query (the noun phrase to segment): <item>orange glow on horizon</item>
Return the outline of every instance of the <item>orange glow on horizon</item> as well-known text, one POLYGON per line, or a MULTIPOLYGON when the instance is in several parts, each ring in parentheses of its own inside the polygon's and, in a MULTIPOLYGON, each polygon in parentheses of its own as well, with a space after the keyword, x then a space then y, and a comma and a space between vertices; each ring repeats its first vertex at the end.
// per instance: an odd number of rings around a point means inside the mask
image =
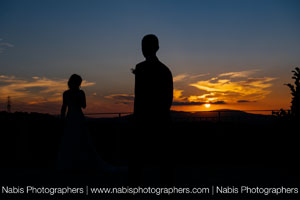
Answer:
MULTIPOLYGON (((178 75, 174 77, 174 85, 173 102, 178 102, 172 106, 171 110, 190 112, 220 110, 224 109, 245 111, 254 110, 269 110, 290 109, 291 96, 288 88, 282 84, 283 80, 274 81, 277 79, 270 77, 253 77, 257 70, 252 71, 230 72, 217 75, 209 78, 207 74, 199 75, 178 75)), ((59 113, 62 101, 62 94, 67 88, 67 79, 58 79, 34 76, 28 79, 20 78, 13 76, 0 75, 0 102, 1 106, 0 111, 5 110, 7 96, 10 96, 12 101, 12 111, 31 112, 39 112, 55 114, 59 113)), ((87 102, 87 108, 84 112, 89 113, 116 112, 114 113, 125 112, 133 112, 133 107, 134 95, 131 93, 114 93, 103 96, 98 90, 104 86, 95 87, 96 83, 84 80, 82 86, 86 94, 87 102)))

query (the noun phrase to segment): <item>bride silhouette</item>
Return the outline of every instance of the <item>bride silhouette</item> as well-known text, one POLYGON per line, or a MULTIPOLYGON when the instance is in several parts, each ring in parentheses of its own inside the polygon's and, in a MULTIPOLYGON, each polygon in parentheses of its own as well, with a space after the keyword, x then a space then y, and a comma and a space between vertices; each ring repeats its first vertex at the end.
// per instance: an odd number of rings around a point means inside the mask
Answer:
POLYGON ((68 82, 69 89, 63 93, 63 102, 61 110, 61 117, 62 119, 66 118, 66 124, 65 130, 61 140, 60 148, 58 153, 57 166, 58 169, 69 170, 102 169, 106 169, 110 166, 104 162, 99 156, 94 147, 88 132, 84 115, 81 108, 86 108, 86 100, 84 91, 80 89, 82 79, 78 74, 73 74, 70 78, 68 82), (65 118, 66 110, 68 112, 65 118))

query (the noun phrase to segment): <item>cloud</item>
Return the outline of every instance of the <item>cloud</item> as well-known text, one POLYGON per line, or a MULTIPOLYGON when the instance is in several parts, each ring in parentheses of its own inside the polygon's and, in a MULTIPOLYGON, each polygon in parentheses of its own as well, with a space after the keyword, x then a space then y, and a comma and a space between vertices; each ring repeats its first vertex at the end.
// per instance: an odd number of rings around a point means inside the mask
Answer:
POLYGON ((189 76, 186 74, 181 74, 173 77, 173 82, 178 82, 183 80, 187 77, 189 76))
MULTIPOLYGON (((173 105, 196 105, 197 101, 200 106, 203 102, 207 103, 216 104, 237 103, 254 102, 264 99, 267 95, 271 93, 270 87, 272 86, 272 82, 277 78, 269 77, 260 77, 254 76, 261 70, 252 70, 244 71, 223 73, 205 80, 200 80, 196 81, 190 78, 185 74, 183 82, 179 84, 175 84, 177 93, 175 93, 174 98, 176 103, 173 105), (191 88, 186 87, 186 85, 197 88, 200 94, 190 94, 191 88)), ((199 76, 200 79, 204 77, 203 76, 199 76)), ((179 75, 178 75, 178 77, 184 77, 179 75)))
POLYGON ((192 79, 195 79, 201 77, 210 75, 208 74, 210 73, 207 73, 203 74, 192 75, 188 78, 192 79))
POLYGON ((173 82, 178 82, 188 79, 192 80, 190 79, 195 79, 201 77, 209 75, 209 73, 207 73, 205 74, 190 75, 188 74, 180 74, 173 77, 173 82))
POLYGON ((222 77, 226 76, 224 77, 237 78, 243 78, 248 77, 253 74, 254 74, 259 71, 261 70, 256 69, 254 70, 243 71, 237 72, 233 72, 223 73, 218 76, 218 77, 222 77))
MULTIPOLYGON (((13 102, 24 105, 29 105, 49 103, 54 103, 61 102, 62 98, 62 93, 67 89, 67 79, 52 79, 44 77, 39 77, 35 76, 28 80, 28 79, 17 78, 13 76, 0 75, 0 100, 4 101, 9 95, 13 102)), ((83 80, 82 87, 86 87, 88 86, 95 85, 95 83, 83 80)))
POLYGON ((173 99, 176 101, 184 101, 188 98, 182 96, 184 95, 183 94, 184 90, 180 90, 174 89, 173 92, 173 99))
POLYGON ((272 86, 271 81, 275 80, 275 78, 264 77, 266 78, 248 78, 245 80, 236 81, 228 79, 221 79, 213 80, 199 81, 189 85, 205 91, 219 99, 227 99, 231 98, 231 100, 237 100, 235 101, 242 100, 239 98, 245 99, 249 99, 253 101, 261 100, 262 99, 271 92, 268 88, 272 86))
POLYGON ((116 102, 116 103, 127 104, 133 103, 134 99, 134 95, 128 94, 113 94, 111 95, 105 96, 106 99, 110 99, 116 102))
MULTIPOLYGON (((187 102, 180 102, 176 101, 172 103, 174 104, 173 105, 177 106, 181 106, 194 105, 203 105, 209 103, 207 102, 191 102, 185 101, 187 102)), ((222 101, 218 101, 214 102, 208 102, 211 104, 218 105, 222 104, 226 104, 226 102, 222 101)))
POLYGON ((217 101, 215 102, 210 102, 210 104, 220 105, 223 104, 228 104, 224 101, 217 101))
POLYGON ((0 55, 2 53, 9 48, 13 48, 15 46, 13 44, 6 42, 1 42, 3 39, 0 38, 0 55))
POLYGON ((181 102, 175 101, 175 103, 174 101, 172 105, 179 106, 195 105, 202 105, 206 103, 204 102, 181 102))
POLYGON ((252 101, 244 100, 238 100, 237 103, 247 103, 252 101))

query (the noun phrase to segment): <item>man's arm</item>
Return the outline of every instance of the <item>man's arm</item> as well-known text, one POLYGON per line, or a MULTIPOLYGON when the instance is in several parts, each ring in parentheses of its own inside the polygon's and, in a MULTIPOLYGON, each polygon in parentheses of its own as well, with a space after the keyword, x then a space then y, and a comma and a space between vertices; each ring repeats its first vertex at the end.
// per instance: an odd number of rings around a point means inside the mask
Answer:
POLYGON ((138 73, 138 66, 136 66, 136 68, 132 71, 135 76, 134 92, 134 111, 135 115, 138 109, 138 105, 139 91, 139 77, 137 71, 138 73))
POLYGON ((168 102, 167 101, 170 110, 170 108, 171 108, 173 100, 173 79, 171 71, 168 71, 167 86, 167 92, 168 90, 167 94, 168 102))

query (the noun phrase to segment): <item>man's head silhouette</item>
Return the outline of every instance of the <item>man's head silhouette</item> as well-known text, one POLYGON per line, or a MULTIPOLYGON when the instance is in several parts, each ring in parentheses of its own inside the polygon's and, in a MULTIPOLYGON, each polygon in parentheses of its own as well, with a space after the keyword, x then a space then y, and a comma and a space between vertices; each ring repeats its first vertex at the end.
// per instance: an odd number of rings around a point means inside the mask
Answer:
POLYGON ((142 40, 142 50, 144 57, 148 57, 155 56, 157 51, 158 51, 159 47, 159 42, 157 36, 156 36, 153 34, 148 34, 150 35, 145 35, 142 40))

